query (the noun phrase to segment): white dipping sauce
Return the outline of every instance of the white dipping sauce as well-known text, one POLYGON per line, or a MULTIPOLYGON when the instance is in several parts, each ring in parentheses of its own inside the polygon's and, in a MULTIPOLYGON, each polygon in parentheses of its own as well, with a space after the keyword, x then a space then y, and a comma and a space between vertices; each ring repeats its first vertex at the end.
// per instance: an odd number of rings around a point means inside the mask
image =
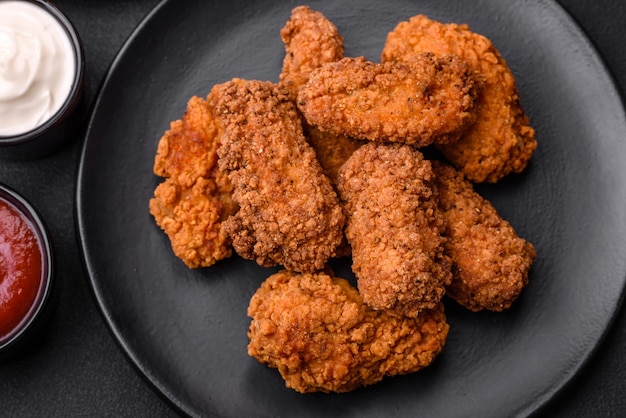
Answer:
POLYGON ((54 16, 35 4, 22 1, 0 1, 0 136, 11 136, 25 133, 41 125, 58 111, 70 93, 75 75, 76 66, 73 48, 67 33, 54 16))

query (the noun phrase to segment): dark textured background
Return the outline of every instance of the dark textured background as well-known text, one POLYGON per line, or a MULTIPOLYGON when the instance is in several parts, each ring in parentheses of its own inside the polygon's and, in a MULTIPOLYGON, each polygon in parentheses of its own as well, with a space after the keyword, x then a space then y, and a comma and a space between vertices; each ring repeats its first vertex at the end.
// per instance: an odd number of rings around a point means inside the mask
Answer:
MULTIPOLYGON (((84 131, 73 142, 58 153, 39 161, 25 162, 0 161, 0 181, 9 185, 21 193, 37 207, 48 224, 57 254, 57 272, 59 296, 57 308, 41 342, 36 348, 9 362, 0 365, 0 416, 112 416, 157 417, 176 416, 175 412, 149 388, 124 357, 102 321, 90 292, 80 259, 74 223, 74 194, 78 160, 84 131)), ((622 308, 604 340, 591 360, 570 383, 537 415, 549 417, 613 417, 626 416, 626 365, 622 357, 626 354, 626 309, 622 308)), ((153 0, 57 0, 56 4, 65 11, 80 32, 86 53, 86 93, 89 104, 94 99, 99 85, 115 55, 135 26, 157 2, 153 0)), ((613 74, 620 89, 626 89, 626 30, 626 2, 615 0, 596 2, 581 0, 561 0, 560 2, 590 37, 613 74)))

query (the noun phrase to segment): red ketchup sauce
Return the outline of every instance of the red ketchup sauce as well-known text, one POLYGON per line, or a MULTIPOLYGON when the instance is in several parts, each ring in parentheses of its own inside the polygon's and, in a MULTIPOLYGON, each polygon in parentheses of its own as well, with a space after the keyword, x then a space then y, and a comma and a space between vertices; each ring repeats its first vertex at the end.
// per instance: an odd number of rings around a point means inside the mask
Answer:
POLYGON ((36 234, 28 220, 12 205, 0 198, 0 341, 19 328, 21 323, 28 318, 42 283, 42 250, 36 234))

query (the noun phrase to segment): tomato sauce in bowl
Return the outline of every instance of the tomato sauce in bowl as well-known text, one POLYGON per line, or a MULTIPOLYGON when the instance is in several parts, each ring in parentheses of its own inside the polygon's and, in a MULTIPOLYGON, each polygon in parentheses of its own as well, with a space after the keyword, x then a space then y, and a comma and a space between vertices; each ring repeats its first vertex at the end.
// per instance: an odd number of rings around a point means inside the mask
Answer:
POLYGON ((41 321, 52 290, 52 251, 46 227, 33 207, 14 191, 0 184, 0 359, 4 359, 6 353, 15 351, 22 342, 29 339, 41 321))

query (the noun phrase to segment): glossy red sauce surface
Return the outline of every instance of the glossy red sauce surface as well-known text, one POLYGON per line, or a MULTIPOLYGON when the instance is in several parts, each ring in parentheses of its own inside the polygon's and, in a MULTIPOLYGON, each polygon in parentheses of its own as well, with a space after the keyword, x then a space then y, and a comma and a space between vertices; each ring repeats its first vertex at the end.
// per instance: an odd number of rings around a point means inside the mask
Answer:
POLYGON ((39 241, 30 224, 18 210, 6 201, 0 199, 0 340, 16 329, 27 316, 36 298, 42 282, 42 253, 39 241))

